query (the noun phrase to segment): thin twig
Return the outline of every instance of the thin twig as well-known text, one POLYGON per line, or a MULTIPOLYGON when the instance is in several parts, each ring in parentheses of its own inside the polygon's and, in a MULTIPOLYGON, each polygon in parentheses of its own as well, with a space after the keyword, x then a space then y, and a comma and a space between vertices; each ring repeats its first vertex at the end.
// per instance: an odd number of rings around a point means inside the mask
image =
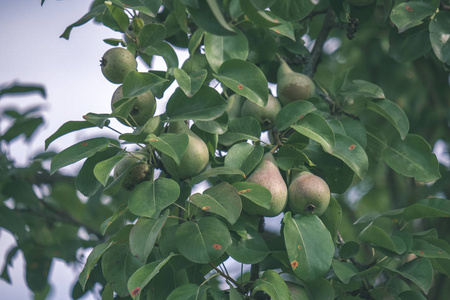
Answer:
POLYGON ((231 277, 226 274, 219 269, 213 264, 210 262, 209 264, 216 272, 229 281, 233 283, 237 287, 240 292, 245 293, 245 289, 237 282, 231 277))

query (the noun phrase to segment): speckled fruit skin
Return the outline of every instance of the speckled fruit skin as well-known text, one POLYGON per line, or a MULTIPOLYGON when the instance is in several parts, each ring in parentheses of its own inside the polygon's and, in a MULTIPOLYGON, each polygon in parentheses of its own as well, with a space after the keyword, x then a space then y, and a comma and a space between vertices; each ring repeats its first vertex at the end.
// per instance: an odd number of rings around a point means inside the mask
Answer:
POLYGON ((263 107, 258 105, 254 102, 247 99, 242 106, 241 111, 241 117, 249 116, 255 118, 261 125, 263 131, 271 129, 274 125, 276 116, 281 109, 281 105, 277 98, 276 98, 271 95, 269 95, 267 104, 263 107))
POLYGON ((209 152, 207 147, 203 140, 191 131, 184 122, 174 122, 169 125, 169 133, 184 133, 188 134, 189 141, 188 146, 181 160, 179 165, 169 156, 163 153, 161 159, 164 167, 171 176, 184 180, 185 179, 191 178, 201 173, 206 167, 209 161, 209 152))
MULTIPOLYGON (((143 126, 154 114, 156 110, 156 100, 154 96, 151 91, 148 91, 136 97, 137 98, 132 109, 130 113, 131 117, 128 118, 128 122, 133 125, 143 126)), ((113 111, 113 105, 118 101, 123 98, 123 90, 121 84, 116 90, 113 94, 111 101, 111 108, 113 111)), ((129 125, 119 118, 118 120, 125 125, 129 125)))
POLYGON ((313 82, 310 78, 303 74, 292 71, 288 65, 283 61, 280 66, 277 75, 277 96, 283 106, 294 101, 305 100, 311 97, 315 94, 315 86, 313 82))
POLYGON ((318 216, 322 215, 328 207, 330 199, 330 191, 326 182, 321 178, 309 172, 303 172, 295 176, 289 186, 288 193, 288 206, 293 214, 314 214, 318 216))
POLYGON ((115 166, 114 173, 114 178, 119 177, 122 173, 127 172, 123 179, 121 183, 121 187, 126 190, 129 191, 133 190, 138 184, 144 181, 151 180, 153 171, 147 163, 143 163, 142 161, 148 161, 147 157, 141 153, 133 153, 133 155, 130 154, 125 157, 115 166), (130 167, 132 168, 127 171, 126 170, 130 167))
POLYGON ((115 47, 110 49, 105 52, 101 60, 101 68, 102 72, 106 79, 113 83, 119 84, 123 82, 126 75, 131 71, 135 71, 137 67, 137 63, 135 58, 131 52, 124 48, 115 47))
POLYGON ((364 7, 369 5, 375 2, 377 0, 349 0, 350 4, 354 6, 360 7, 364 7))
POLYGON ((268 217, 274 217, 280 214, 285 208, 287 201, 287 187, 285 182, 279 171, 278 167, 272 153, 267 152, 260 163, 246 181, 258 184, 268 189, 272 196, 270 210, 257 205, 249 200, 244 198, 242 201, 243 209, 246 212, 251 215, 260 215, 268 217))

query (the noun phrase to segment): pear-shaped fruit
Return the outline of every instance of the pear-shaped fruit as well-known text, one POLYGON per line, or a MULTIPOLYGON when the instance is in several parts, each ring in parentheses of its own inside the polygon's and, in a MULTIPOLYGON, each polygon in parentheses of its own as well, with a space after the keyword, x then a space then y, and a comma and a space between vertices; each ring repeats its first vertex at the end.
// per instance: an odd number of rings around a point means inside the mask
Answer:
POLYGON ((207 147, 203 140, 190 130, 185 122, 174 122, 169 125, 169 132, 179 134, 185 133, 188 135, 189 141, 186 151, 182 157, 179 165, 169 156, 163 153, 161 159, 164 166, 167 171, 171 176, 181 179, 185 179, 193 177, 197 175, 203 171, 209 162, 209 152, 207 147))
POLYGON ((135 58, 133 54, 125 48, 116 47, 110 49, 105 52, 101 60, 101 70, 106 79, 113 83, 123 83, 125 77, 130 71, 135 71, 137 67, 137 63, 135 58))
POLYGON ((314 214, 318 216, 322 215, 328 207, 330 200, 330 190, 326 182, 321 178, 307 171, 298 174, 294 177, 289 186, 288 193, 289 194, 288 201, 288 205, 293 214, 314 214))
POLYGON ((249 182, 256 183, 268 189, 272 196, 270 209, 259 206, 247 199, 243 198, 243 210, 252 215, 260 215, 270 217, 278 216, 285 208, 287 201, 287 193, 288 193, 286 184, 278 168, 272 153, 269 152, 264 155, 262 160, 247 180, 249 182))
POLYGON ((281 105, 278 99, 269 94, 268 101, 265 106, 259 106, 254 102, 247 99, 242 106, 241 113, 241 117, 249 116, 255 118, 261 125, 263 131, 271 129, 274 125, 276 116, 281 109, 281 105))
POLYGON ((286 105, 291 102, 299 100, 305 100, 313 96, 315 92, 315 86, 312 80, 307 76, 300 73, 295 72, 288 66, 286 62, 282 61, 278 70, 277 75, 277 96, 283 105, 286 105))
MULTIPOLYGON (((154 114, 156 110, 156 100, 154 96, 150 90, 138 96, 137 96, 132 109, 130 112, 130 117, 128 118, 128 122, 133 125, 143 126, 154 114)), ((118 101, 123 98, 123 90, 121 84, 116 90, 113 94, 111 101, 111 109, 114 110, 114 104, 118 101)), ((129 125, 119 118, 118 120, 125 125, 129 125)))
POLYGON ((121 187, 124 189, 129 191, 134 189, 135 186, 144 181, 151 180, 153 176, 153 171, 147 162, 148 162, 148 157, 140 152, 135 152, 126 156, 115 166, 114 173, 114 178, 118 177, 125 172, 124 177, 121 182, 121 187))

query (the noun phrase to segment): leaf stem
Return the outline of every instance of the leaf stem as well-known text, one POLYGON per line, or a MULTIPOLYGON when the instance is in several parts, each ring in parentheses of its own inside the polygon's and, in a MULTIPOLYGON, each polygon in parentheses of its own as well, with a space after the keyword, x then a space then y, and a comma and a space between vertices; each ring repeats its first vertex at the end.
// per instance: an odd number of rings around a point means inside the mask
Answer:
POLYGON ((231 277, 226 274, 219 269, 212 263, 210 262, 209 264, 218 274, 234 284, 238 289, 241 293, 245 293, 245 289, 237 282, 231 277))

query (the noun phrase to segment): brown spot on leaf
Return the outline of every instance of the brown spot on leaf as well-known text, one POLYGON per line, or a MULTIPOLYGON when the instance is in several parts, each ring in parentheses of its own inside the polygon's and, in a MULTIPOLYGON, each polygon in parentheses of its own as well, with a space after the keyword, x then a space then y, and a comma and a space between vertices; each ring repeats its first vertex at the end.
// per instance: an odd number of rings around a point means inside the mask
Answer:
POLYGON ((300 251, 302 249, 301 245, 298 245, 299 246, 297 247, 300 251))
POLYGON ((240 90, 241 90, 245 87, 244 86, 240 84, 236 87, 240 90))
POLYGON ((278 30, 273 30, 278 34, 280 34, 280 31, 278 30))
POLYGON ((356 147, 357 146, 353 144, 351 145, 350 145, 348 149, 351 151, 355 149, 356 147))
POLYGON ((422 254, 423 256, 424 252, 423 249, 422 251, 421 249, 420 254, 422 254))
POLYGON ((221 248, 223 247, 219 244, 213 244, 213 248, 217 250, 223 249, 221 248))
POLYGON ((398 221, 398 219, 393 219, 392 221, 393 223, 397 223, 398 221))
POLYGON ((251 191, 251 189, 247 189, 243 190, 237 192, 240 194, 247 193, 251 191))
POLYGON ((84 142, 80 145, 84 146, 88 145, 88 142, 84 142))
POLYGON ((300 119, 304 118, 304 115, 300 115, 299 118, 300 119))
POLYGON ((294 271, 298 266, 298 262, 295 260, 291 262, 291 265, 294 271))
POLYGON ((413 9, 409 6, 405 6, 406 10, 411 11, 409 12, 413 12, 413 9))
POLYGON ((84 119, 88 119, 90 117, 85 115, 83 117, 84 119))
POLYGON ((157 139, 151 138, 148 140, 153 141, 160 141, 157 139))
POLYGON ((140 292, 140 288, 138 287, 136 288, 131 291, 131 295, 134 297, 136 297, 140 292))
POLYGON ((202 207, 202 210, 208 211, 211 207, 209 206, 206 206, 202 207))

